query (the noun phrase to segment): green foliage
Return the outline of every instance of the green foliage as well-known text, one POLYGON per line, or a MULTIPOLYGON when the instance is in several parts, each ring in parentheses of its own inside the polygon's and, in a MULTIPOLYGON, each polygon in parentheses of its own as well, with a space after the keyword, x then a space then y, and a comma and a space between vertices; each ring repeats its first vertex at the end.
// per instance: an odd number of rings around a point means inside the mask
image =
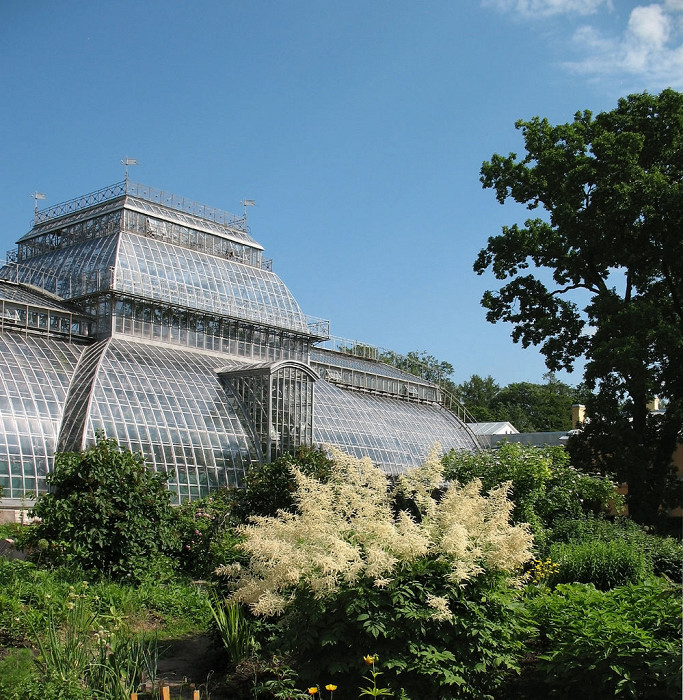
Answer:
POLYGON ((166 635, 170 637, 207 628, 211 617, 207 595, 198 587, 177 579, 166 581, 149 579, 134 587, 106 580, 99 580, 90 584, 79 579, 79 572, 63 568, 52 570, 38 569, 35 564, 16 560, 8 561, 0 559, 0 643, 15 646, 27 644, 33 630, 46 630, 50 614, 56 621, 64 620, 68 613, 68 603, 72 602, 74 592, 87 600, 89 608, 105 628, 128 631, 148 624, 148 620, 163 621, 166 635))
POLYGON ((295 466, 304 474, 325 482, 329 475, 332 463, 325 450, 321 448, 299 447, 294 455, 286 454, 269 463, 251 466, 245 474, 243 487, 235 492, 234 514, 243 521, 252 516, 275 516, 278 510, 290 511, 294 509, 293 495, 296 489, 296 483, 292 470, 295 466))
POLYGON ((489 374, 485 379, 476 374, 454 388, 454 394, 458 399, 467 409, 470 414, 479 422, 488 422, 497 420, 496 416, 490 408, 491 402, 498 393, 501 388, 489 374))
POLYGON ((196 578, 210 579, 218 563, 227 563, 243 558, 237 548, 240 540, 233 527, 237 520, 233 514, 233 510, 236 497, 232 490, 222 489, 214 492, 209 496, 195 501, 189 501, 174 509, 174 522, 179 538, 180 547, 177 557, 182 570, 196 578))
POLYGON ((10 700, 19 699, 24 697, 24 689, 33 682, 36 672, 34 661, 34 657, 32 651, 26 648, 13 650, 5 657, 0 659, 0 696, 6 700, 10 700))
POLYGON ((652 571, 643 552, 626 541, 620 540, 609 542, 588 540, 581 542, 551 544, 550 551, 550 559, 559 566, 548 578, 548 585, 553 586, 562 583, 590 583, 602 591, 628 584, 642 582, 652 571))
POLYGON ((629 512, 638 522, 655 523, 667 496, 672 453, 679 442, 683 413, 683 242, 680 233, 683 215, 683 94, 667 88, 658 95, 635 94, 619 100, 616 109, 594 116, 589 111, 577 112, 572 122, 555 126, 538 117, 515 124, 522 132, 526 154, 495 155, 481 166, 481 182, 485 188, 492 188, 501 204, 510 198, 532 210, 542 207, 545 215, 503 228, 501 235, 491 236, 473 266, 478 275, 490 269, 503 286, 485 293, 482 300, 488 322, 511 322, 513 341, 539 346, 549 370, 571 369, 578 358, 586 357, 584 380, 589 391, 597 390, 587 405, 589 420, 574 445, 573 462, 587 469, 597 468, 629 483, 629 512), (646 402, 656 395, 668 400, 666 413, 650 416, 646 402))
POLYGON ((271 697, 277 700, 309 700, 310 695, 296 688, 296 671, 289 666, 287 658, 283 656, 274 655, 256 670, 255 676, 259 679, 255 684, 254 691, 256 697, 271 697))
POLYGON ((107 631, 102 625, 98 625, 98 615, 92 611, 88 595, 71 592, 65 617, 60 619, 49 609, 45 628, 33 630, 33 641, 40 651, 38 662, 40 673, 40 684, 47 683, 68 697, 80 697, 81 691, 88 690, 91 697, 112 700, 128 700, 133 692, 137 691, 143 680, 154 680, 156 673, 157 648, 155 639, 148 642, 135 638, 131 638, 119 631, 107 631))
POLYGON ((531 525, 538 545, 542 545, 545 529, 551 527, 556 518, 583 518, 592 513, 603 513, 619 501, 613 482, 606 478, 582 474, 568 465, 568 456, 563 447, 535 447, 514 443, 503 443, 499 448, 472 453, 452 450, 443 457, 445 479, 466 483, 479 478, 485 491, 511 481, 511 498, 515 504, 512 515, 514 522, 526 522, 531 525))
POLYGON ((377 666, 378 662, 378 657, 376 654, 371 656, 367 654, 364 658, 365 662, 371 666, 367 676, 363 677, 370 685, 360 690, 360 696, 378 697, 393 696, 389 688, 378 686, 378 678, 383 675, 381 671, 379 671, 377 666))
POLYGON ((633 550, 637 556, 641 554, 645 557, 649 570, 656 576, 666 576, 672 581, 683 581, 683 542, 672 537, 662 537, 648 532, 641 526, 627 518, 618 518, 611 520, 597 518, 579 519, 557 519, 549 536, 550 543, 581 543, 590 542, 619 543, 626 542, 633 550))
POLYGON ((246 617, 242 607, 238 604, 219 598, 215 598, 209 605, 218 635, 227 653, 229 662, 236 665, 246 659, 255 649, 255 639, 251 623, 246 617))
POLYGON ((680 588, 665 584, 660 580, 653 579, 603 592, 589 585, 579 584, 559 585, 553 593, 546 592, 528 601, 528 611, 538 628, 538 672, 545 691, 542 695, 565 699, 580 697, 591 700, 620 696, 643 699, 662 700, 681 696, 681 659, 680 650, 681 628, 680 588))
POLYGON ((382 687, 392 688, 395 697, 401 687, 410 698, 488 698, 510 673, 517 672, 523 648, 522 640, 527 633, 516 613, 516 597, 503 577, 483 576, 463 586, 456 585, 449 578, 447 566, 429 557, 397 569, 385 588, 378 588, 366 580, 347 588, 329 601, 317 600, 311 595, 297 596, 297 603, 279 622, 280 632, 276 639, 283 649, 295 649, 295 664, 302 678, 326 677, 339 686, 340 698, 357 697, 342 689, 365 687, 359 651, 372 649, 382 661, 382 687), (448 601, 452 612, 440 614, 434 607, 435 596, 448 601))
POLYGON ((527 382, 514 383, 502 388, 489 376, 485 378, 474 375, 468 380, 454 387, 454 393, 475 419, 481 422, 502 421, 509 421, 521 432, 540 432, 568 430, 571 428, 571 405, 585 400, 583 389, 572 387, 558 380, 552 373, 547 373, 543 384, 527 382))
POLYGON ((141 456, 120 448, 115 440, 99 436, 95 445, 79 453, 60 453, 55 456, 55 470, 46 477, 51 491, 38 497, 33 512, 41 521, 28 531, 25 543, 32 546, 42 559, 59 566, 74 566, 114 578, 140 580, 156 567, 167 567, 171 564, 164 557, 176 548, 166 474, 156 474, 147 469, 141 456))

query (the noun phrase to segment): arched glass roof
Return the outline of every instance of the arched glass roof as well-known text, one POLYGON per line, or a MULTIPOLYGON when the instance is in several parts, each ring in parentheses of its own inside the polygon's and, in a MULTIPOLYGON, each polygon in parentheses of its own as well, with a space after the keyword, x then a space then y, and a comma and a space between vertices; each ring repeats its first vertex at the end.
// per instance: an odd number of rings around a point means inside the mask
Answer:
POLYGON ((0 483, 4 488, 4 498, 16 498, 45 489, 45 474, 52 465, 66 394, 84 346, 46 338, 6 332, 0 335, 0 483))
POLYGON ((461 449, 472 451, 478 449, 476 439, 468 428, 455 416, 441 406, 405 401, 395 398, 360 393, 339 388, 323 380, 318 380, 315 387, 315 400, 314 443, 319 444, 328 444, 356 457, 368 457, 390 474, 399 474, 412 467, 422 463, 435 443, 439 443, 444 450, 461 449))
POLYGON ((168 486, 183 499, 207 494, 209 490, 238 483, 247 465, 256 459, 256 452, 240 421, 240 409, 220 381, 215 369, 228 365, 224 357, 154 344, 139 343, 117 337, 105 342, 92 386, 85 436, 85 443, 94 442, 96 431, 101 430, 132 450, 142 452, 150 466, 159 471, 176 471, 168 486))
POLYGON ((296 331, 308 333, 306 319, 294 298, 282 281, 272 272, 138 235, 122 233, 116 272, 115 288, 124 292, 196 309, 296 331))

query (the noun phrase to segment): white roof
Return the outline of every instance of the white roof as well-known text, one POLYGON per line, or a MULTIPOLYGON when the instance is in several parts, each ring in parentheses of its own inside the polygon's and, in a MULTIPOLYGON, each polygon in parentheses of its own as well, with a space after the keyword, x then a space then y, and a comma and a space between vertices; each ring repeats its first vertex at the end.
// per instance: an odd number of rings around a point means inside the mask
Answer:
POLYGON ((519 432, 510 422, 504 421, 497 422, 467 423, 475 435, 499 435, 518 434, 519 432))

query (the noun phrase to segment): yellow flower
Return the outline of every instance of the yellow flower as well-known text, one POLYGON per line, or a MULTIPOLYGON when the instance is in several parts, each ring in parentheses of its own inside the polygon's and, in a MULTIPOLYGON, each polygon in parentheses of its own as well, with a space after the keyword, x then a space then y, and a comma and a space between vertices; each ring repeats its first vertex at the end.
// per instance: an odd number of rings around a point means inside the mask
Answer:
POLYGON ((369 665, 373 665, 375 663, 376 659, 376 655, 365 655, 364 658, 365 663, 369 665))
POLYGON ((337 686, 332 684, 329 684, 325 686, 325 689, 329 691, 335 691, 337 688, 337 686))
POLYGON ((318 691, 318 689, 315 685, 314 687, 309 687, 307 692, 308 692, 309 695, 315 695, 318 691))

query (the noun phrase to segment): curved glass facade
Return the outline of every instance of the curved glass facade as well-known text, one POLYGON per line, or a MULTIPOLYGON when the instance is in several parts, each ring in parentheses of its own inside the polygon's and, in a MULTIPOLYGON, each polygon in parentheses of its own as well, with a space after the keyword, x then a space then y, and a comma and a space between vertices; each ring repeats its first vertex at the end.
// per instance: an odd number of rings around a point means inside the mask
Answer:
POLYGON ((237 485, 247 465, 258 458, 252 440, 243 428, 237 403, 221 384, 216 369, 225 359, 177 349, 114 338, 108 342, 100 360, 92 390, 83 443, 94 442, 96 431, 101 430, 132 450, 142 452, 153 469, 175 472, 168 485, 182 499, 195 498, 221 486, 237 485))
POLYGON ((115 275, 114 289, 121 292, 253 322, 308 333, 306 319, 290 292, 274 273, 247 265, 141 236, 126 233, 122 235, 115 275))
POLYGON ((18 498, 45 490, 45 476, 52 463, 63 413, 65 398, 79 359, 84 347, 59 340, 25 335, 15 332, 0 333, 0 484, 3 488, 5 498, 18 498))
POLYGON ((346 390, 320 380, 316 385, 316 393, 314 443, 334 446, 347 453, 359 457, 369 457, 391 474, 400 474, 408 468, 421 464, 437 442, 444 449, 463 449, 471 451, 477 449, 476 440, 455 416, 439 405, 422 404, 384 396, 366 394, 346 390))
POLYGON ((20 239, 16 255, 0 272, 0 482, 7 498, 16 499, 42 490, 56 451, 78 450, 93 442, 100 431, 143 456, 152 469, 173 473, 168 485, 177 501, 202 497, 217 487, 238 485, 249 464, 274 458, 301 445, 326 444, 372 460, 392 474, 420 463, 437 441, 444 448, 477 449, 476 439, 464 423, 443 407, 438 386, 377 361, 314 347, 326 336, 326 321, 311 327, 291 293, 262 257, 262 247, 249 236, 246 220, 148 188, 124 182, 36 213, 34 229, 20 239))

